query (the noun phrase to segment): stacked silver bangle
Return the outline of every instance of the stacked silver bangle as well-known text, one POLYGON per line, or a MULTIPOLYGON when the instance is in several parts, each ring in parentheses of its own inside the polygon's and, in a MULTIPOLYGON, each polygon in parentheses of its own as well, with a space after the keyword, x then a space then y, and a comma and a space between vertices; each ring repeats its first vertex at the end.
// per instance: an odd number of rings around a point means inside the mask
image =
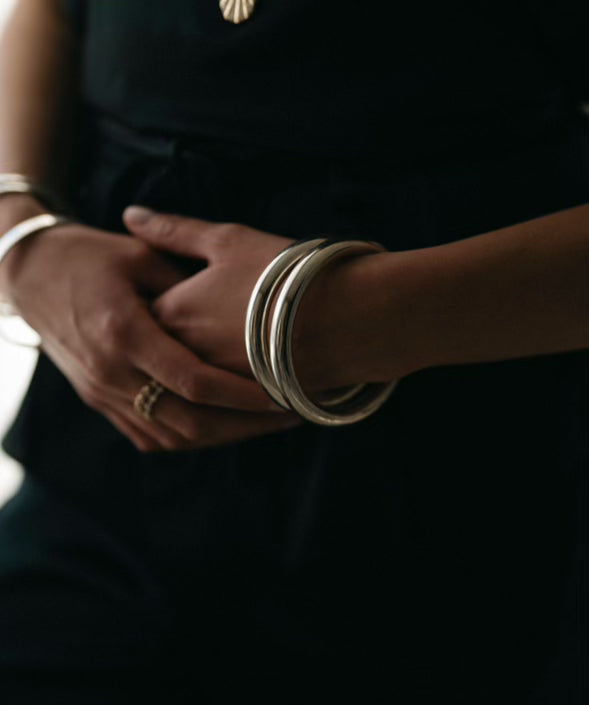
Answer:
POLYGON ((319 401, 313 401, 305 394, 297 377, 294 365, 292 340, 295 318, 303 296, 315 276, 330 263, 340 258, 383 251, 383 247, 375 243, 360 241, 345 241, 331 242, 324 238, 297 242, 279 254, 267 267, 258 280, 250 298, 246 319, 246 350, 254 376, 271 398, 284 408, 293 410, 306 420, 320 425, 337 426, 359 422, 377 411, 388 398, 396 386, 396 382, 377 384, 359 384, 343 391, 338 391, 319 401))
POLYGON ((45 206, 52 212, 65 213, 67 209, 63 203, 51 192, 43 186, 35 181, 24 175, 16 173, 0 173, 0 196, 4 194, 30 194, 45 206))
MULTIPOLYGON (((43 213, 22 221, 0 236, 0 263, 13 247, 22 240, 29 236, 63 223, 69 222, 69 218, 51 213, 43 213)), ((40 343, 38 334, 24 322, 10 304, 0 299, 0 336, 12 343, 30 347, 38 347, 40 343)), ((24 175, 12 173, 2 173, 0 177, 0 196, 11 194, 30 194, 36 198, 44 205, 53 210, 62 208, 59 201, 45 189, 34 182, 24 175)))

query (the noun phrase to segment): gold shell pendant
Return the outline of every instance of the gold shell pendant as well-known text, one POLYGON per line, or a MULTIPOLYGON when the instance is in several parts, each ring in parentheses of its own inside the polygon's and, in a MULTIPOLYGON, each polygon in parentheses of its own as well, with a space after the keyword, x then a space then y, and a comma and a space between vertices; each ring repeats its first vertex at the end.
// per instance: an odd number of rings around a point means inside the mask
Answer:
POLYGON ((256 0, 220 0, 220 8, 223 15, 224 19, 235 24, 241 23, 249 18, 255 9, 256 0))

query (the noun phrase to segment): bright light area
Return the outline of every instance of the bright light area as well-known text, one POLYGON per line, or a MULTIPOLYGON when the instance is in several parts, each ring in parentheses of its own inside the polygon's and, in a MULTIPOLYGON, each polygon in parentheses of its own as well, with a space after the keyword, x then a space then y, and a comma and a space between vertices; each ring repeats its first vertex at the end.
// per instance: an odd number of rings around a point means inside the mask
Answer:
POLYGON ((14 0, 0 0, 0 22, 3 23, 10 10, 14 3, 14 0))
MULTIPOLYGON (((0 339, 0 436, 2 436, 15 414, 19 404, 28 384, 33 367, 36 360, 36 353, 32 350, 10 345, 0 339)), ((0 505, 13 494, 20 482, 23 473, 19 466, 0 452, 0 505)), ((13 0, 0 0, 0 28, 1 28, 13 4, 13 0)))
MULTIPOLYGON (((37 356, 36 352, 32 349, 15 346, 0 340, 0 435, 4 435, 6 429, 12 420, 16 412, 27 387, 37 356)), ((4 454, 0 452, 0 505, 17 489, 22 476, 22 471, 20 467, 4 454)))

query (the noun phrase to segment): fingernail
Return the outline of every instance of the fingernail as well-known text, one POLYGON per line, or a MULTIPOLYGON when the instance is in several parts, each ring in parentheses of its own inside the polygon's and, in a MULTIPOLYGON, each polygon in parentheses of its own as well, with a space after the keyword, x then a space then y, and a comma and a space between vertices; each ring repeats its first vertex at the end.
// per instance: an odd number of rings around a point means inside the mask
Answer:
POLYGON ((155 213, 151 210, 142 206, 137 206, 133 205, 125 209, 124 215, 125 221, 132 225, 137 226, 145 225, 152 216, 155 213))

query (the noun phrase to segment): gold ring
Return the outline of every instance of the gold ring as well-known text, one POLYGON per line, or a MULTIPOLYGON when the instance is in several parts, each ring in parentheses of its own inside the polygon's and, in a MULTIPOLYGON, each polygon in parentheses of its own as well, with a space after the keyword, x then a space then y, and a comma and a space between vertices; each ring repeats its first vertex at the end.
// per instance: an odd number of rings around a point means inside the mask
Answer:
POLYGON ((152 378, 144 385, 136 396, 133 405, 136 412, 146 420, 151 420, 153 408, 158 399, 165 389, 159 382, 152 378))

